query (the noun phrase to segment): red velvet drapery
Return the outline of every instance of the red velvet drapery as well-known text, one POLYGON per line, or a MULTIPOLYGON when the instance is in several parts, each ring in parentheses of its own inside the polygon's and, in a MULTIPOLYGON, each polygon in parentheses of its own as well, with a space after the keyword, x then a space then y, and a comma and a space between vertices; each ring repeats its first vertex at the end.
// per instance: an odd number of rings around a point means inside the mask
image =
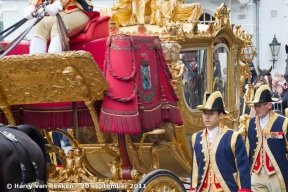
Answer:
POLYGON ((171 84, 171 75, 165 60, 159 38, 151 36, 138 36, 116 35, 108 38, 106 45, 106 57, 104 65, 104 73, 106 78, 110 85, 110 89, 106 93, 100 114, 99 124, 102 131, 120 134, 140 134, 141 128, 147 131, 159 126, 163 122, 169 122, 181 125, 182 119, 179 110, 176 105, 177 98, 171 84))

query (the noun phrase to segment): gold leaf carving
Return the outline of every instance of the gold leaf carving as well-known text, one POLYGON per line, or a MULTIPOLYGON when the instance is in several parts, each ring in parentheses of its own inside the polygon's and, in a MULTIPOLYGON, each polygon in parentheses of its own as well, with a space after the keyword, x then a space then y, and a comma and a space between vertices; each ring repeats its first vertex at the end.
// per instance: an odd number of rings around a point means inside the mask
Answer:
POLYGON ((105 79, 101 71, 90 53, 82 51, 75 52, 67 52, 59 54, 49 54, 14 56, 5 57, 0 62, 1 67, 0 76, 1 90, 3 97, 0 104, 8 104, 13 105, 17 104, 38 103, 57 102, 99 100, 103 98, 103 92, 108 88, 108 84, 105 79))

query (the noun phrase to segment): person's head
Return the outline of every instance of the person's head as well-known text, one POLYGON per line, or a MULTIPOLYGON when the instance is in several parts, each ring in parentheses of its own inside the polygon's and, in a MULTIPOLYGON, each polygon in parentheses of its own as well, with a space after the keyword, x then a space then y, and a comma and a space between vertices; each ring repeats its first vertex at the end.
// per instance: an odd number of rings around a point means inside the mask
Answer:
POLYGON ((279 77, 279 73, 277 71, 275 74, 275 77, 279 77))
POLYGON ((223 68, 223 74, 227 74, 227 68, 223 68))
POLYGON ((194 57, 191 61, 192 66, 193 65, 196 65, 196 59, 194 57))
POLYGON ((218 51, 217 53, 216 50, 213 54, 213 57, 214 61, 219 61, 218 51))
POLYGON ((204 105, 198 105, 197 108, 198 109, 202 111, 202 115, 203 121, 205 125, 208 129, 212 129, 218 126, 222 119, 224 115, 229 113, 224 110, 224 104, 222 96, 220 92, 218 91, 217 91, 210 94, 206 92, 204 95, 203 104, 204 105))
POLYGON ((278 95, 279 95, 283 93, 283 87, 281 85, 277 85, 275 89, 278 95))
POLYGON ((285 81, 284 76, 285 75, 281 74, 279 76, 279 81, 281 82, 285 81))
POLYGON ((211 130, 212 129, 218 126, 221 121, 223 117, 223 113, 218 111, 208 110, 203 110, 202 112, 202 116, 205 127, 211 130))
POLYGON ((270 102, 265 102, 261 103, 255 103, 254 106, 256 114, 258 117, 263 118, 271 111, 272 107, 272 103, 270 102))
POLYGON ((268 85, 262 85, 256 90, 253 101, 248 102, 246 103, 250 103, 254 104, 255 111, 257 116, 261 118, 265 117, 271 110, 272 108, 272 102, 277 101, 278 100, 271 97, 271 91, 268 85))

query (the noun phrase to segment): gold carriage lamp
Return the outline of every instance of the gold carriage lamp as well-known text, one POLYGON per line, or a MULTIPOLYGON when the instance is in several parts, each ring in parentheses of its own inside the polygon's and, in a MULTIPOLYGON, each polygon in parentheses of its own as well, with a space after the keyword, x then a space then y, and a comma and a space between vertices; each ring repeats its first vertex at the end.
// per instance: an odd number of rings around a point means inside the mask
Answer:
POLYGON ((271 50, 272 56, 272 60, 269 60, 273 62, 273 70, 274 68, 275 62, 276 62, 279 56, 279 52, 281 44, 282 43, 278 43, 276 36, 275 34, 272 41, 273 42, 269 44, 271 50))
MULTIPOLYGON (((244 46, 242 50, 242 59, 245 63, 246 65, 253 61, 254 57, 257 56, 256 49, 253 45, 252 42, 252 35, 248 33, 245 36, 245 41, 244 46)), ((249 73, 248 84, 250 87, 251 81, 251 77, 250 70, 245 71, 249 73)))

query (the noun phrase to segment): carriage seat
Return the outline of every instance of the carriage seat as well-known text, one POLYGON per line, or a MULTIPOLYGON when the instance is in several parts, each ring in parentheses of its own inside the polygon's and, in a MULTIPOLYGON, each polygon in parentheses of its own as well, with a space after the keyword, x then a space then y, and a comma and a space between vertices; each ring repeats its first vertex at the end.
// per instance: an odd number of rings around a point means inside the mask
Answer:
POLYGON ((92 15, 88 15, 91 19, 86 26, 83 31, 76 35, 70 38, 70 43, 84 43, 92 41, 96 39, 104 38, 109 36, 109 27, 108 23, 109 23, 110 16, 101 16, 99 12, 92 12, 92 15))

